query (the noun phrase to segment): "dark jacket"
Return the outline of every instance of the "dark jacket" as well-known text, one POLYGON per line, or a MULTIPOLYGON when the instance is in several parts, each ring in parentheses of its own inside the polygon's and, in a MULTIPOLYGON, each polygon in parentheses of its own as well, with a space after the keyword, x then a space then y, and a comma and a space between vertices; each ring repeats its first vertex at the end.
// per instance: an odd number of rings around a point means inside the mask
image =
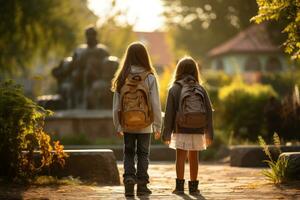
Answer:
MULTIPOLYGON (((175 83, 169 90, 166 104, 164 120, 162 134, 162 140, 165 141, 169 141, 171 138, 171 133, 175 133, 176 125, 176 116, 178 109, 181 90, 181 86, 177 83, 175 83)), ((207 128, 203 130, 204 129, 198 130, 200 129, 186 129, 178 130, 179 133, 190 134, 205 134, 212 139, 214 134, 213 130, 212 109, 211 103, 208 95, 205 89, 201 86, 202 87, 204 92, 205 92, 205 100, 207 109, 208 119, 208 123, 207 128)))

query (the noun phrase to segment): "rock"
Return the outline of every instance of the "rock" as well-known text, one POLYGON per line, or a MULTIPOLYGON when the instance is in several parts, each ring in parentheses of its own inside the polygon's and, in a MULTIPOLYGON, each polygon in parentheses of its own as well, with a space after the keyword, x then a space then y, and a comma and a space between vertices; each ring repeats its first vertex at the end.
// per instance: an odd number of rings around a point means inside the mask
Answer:
MULTIPOLYGON (((262 160, 268 160, 268 158, 265 154, 260 146, 256 145, 238 145, 240 146, 235 146, 231 147, 230 156, 230 165, 232 166, 245 167, 264 167, 268 165, 262 160)), ((283 152, 287 152, 300 151, 300 146, 281 146, 281 151, 283 152)), ((270 145, 269 148, 273 158, 275 160, 278 158, 279 154, 276 150, 276 148, 272 145, 270 145)))
POLYGON ((300 180, 300 152, 290 152, 288 153, 284 153, 280 154, 279 159, 283 159, 284 158, 288 159, 288 176, 296 180, 300 180))
POLYGON ((218 149, 216 155, 216 159, 220 160, 221 159, 225 159, 223 158, 229 157, 230 153, 230 151, 229 147, 225 145, 221 145, 218 149))
POLYGON ((119 185, 120 183, 119 173, 117 167, 116 160, 113 151, 108 149, 86 149, 82 150, 63 150, 70 156, 66 160, 65 166, 62 168, 59 166, 53 166, 50 170, 52 176, 65 177, 67 176, 80 177, 80 180, 92 182, 95 182, 102 185, 119 185))

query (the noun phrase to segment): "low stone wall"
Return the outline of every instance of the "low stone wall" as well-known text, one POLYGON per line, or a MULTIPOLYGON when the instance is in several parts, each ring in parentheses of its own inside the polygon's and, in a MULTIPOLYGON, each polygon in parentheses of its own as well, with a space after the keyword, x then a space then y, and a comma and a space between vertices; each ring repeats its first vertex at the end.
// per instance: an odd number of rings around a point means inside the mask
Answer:
POLYGON ((287 159, 288 159, 288 170, 289 176, 296 180, 300 180, 300 152, 287 152, 289 153, 284 153, 280 154, 280 159, 284 158, 287 159))
POLYGON ((78 177, 84 181, 95 182, 102 185, 119 185, 120 183, 119 173, 117 167, 116 160, 113 151, 108 149, 82 149, 80 150, 63 150, 70 156, 66 160, 65 166, 63 168, 59 166, 53 166, 50 170, 52 176, 63 177, 69 176, 78 177))
MULTIPOLYGON (((150 154, 149 159, 155 161, 175 161, 176 157, 176 151, 167 147, 166 145, 151 145, 150 150, 150 154)), ((116 160, 121 161, 123 160, 123 145, 67 145, 63 148, 68 149, 90 149, 88 148, 96 149, 100 149, 107 148, 111 149, 114 153, 116 160)))
POLYGON ((67 136, 73 136, 77 134, 86 134, 87 138, 108 137, 115 137, 115 132, 112 119, 112 110, 66 110, 64 111, 55 111, 53 115, 46 118, 45 121, 45 125, 44 130, 48 133, 55 135, 59 135, 60 137, 67 136))
MULTIPOLYGON (((231 166, 244 167, 264 167, 268 165, 262 160, 268 160, 267 156, 265 154, 260 146, 254 145, 240 145, 238 146, 232 146, 230 152, 230 164, 231 166)), ((287 152, 300 151, 300 146, 281 146, 281 151, 283 152, 287 152)), ((270 145, 269 148, 273 158, 276 159, 278 158, 279 154, 273 145, 270 145)))

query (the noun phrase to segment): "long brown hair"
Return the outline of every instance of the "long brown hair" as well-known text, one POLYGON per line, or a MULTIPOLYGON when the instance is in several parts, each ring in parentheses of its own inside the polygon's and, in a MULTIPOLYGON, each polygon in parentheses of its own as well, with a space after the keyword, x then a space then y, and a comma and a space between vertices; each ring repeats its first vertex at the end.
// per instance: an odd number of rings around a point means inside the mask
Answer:
POLYGON ((156 72, 151 63, 149 55, 147 49, 143 43, 139 42, 132 42, 128 47, 124 56, 123 61, 120 65, 114 76, 112 80, 112 84, 111 89, 113 92, 118 91, 116 92, 120 92, 121 87, 123 86, 127 77, 130 72, 130 67, 133 65, 142 67, 151 72, 156 76, 156 72))
POLYGON ((191 57, 187 56, 188 57, 184 57, 178 61, 175 72, 173 77, 172 84, 188 75, 192 75, 199 84, 203 83, 202 82, 200 78, 200 75, 198 65, 196 61, 191 57))

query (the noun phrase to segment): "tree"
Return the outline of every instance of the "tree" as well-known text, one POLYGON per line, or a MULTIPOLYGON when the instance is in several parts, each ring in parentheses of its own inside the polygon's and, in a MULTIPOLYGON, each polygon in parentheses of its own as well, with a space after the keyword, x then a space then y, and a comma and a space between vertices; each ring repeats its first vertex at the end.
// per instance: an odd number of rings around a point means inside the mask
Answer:
POLYGON ((12 0, 8 1, 4 0, 0 0, 0 47, 1 51, 0 56, 0 73, 2 74, 11 75, 19 69, 27 69, 32 60, 38 56, 47 56, 53 50, 57 51, 57 53, 63 55, 76 46, 76 42, 82 37, 84 27, 90 23, 95 23, 97 18, 87 7, 87 0, 28 0, 24 1, 20 0, 12 0))
POLYGON ((106 20, 101 20, 104 22, 98 27, 99 37, 99 41, 104 44, 108 47, 111 54, 120 58, 122 57, 126 49, 129 44, 137 39, 137 38, 133 31, 133 26, 128 23, 121 24, 119 23, 118 22, 117 18, 123 15, 122 11, 119 10, 115 8, 115 6, 114 1, 112 1, 111 9, 112 8, 114 7, 115 12, 113 13, 109 13, 108 15, 103 17, 106 20))
POLYGON ((255 0, 249 0, 245 1, 237 0, 229 0, 231 1, 223 0, 188 0, 190 1, 182 0, 164 0, 165 11, 164 15, 165 15, 168 27, 170 27, 170 32, 174 38, 176 49, 187 49, 191 54, 193 56, 200 58, 205 56, 208 50, 223 42, 231 37, 239 31, 244 29, 250 25, 249 19, 257 12, 257 5, 255 0))
POLYGON ((278 21, 285 24, 283 31, 285 33, 287 33, 284 44, 286 52, 291 54, 292 58, 300 60, 300 1, 298 0, 256 0, 259 8, 257 15, 252 18, 251 20, 257 23, 261 23, 265 21, 278 21))

